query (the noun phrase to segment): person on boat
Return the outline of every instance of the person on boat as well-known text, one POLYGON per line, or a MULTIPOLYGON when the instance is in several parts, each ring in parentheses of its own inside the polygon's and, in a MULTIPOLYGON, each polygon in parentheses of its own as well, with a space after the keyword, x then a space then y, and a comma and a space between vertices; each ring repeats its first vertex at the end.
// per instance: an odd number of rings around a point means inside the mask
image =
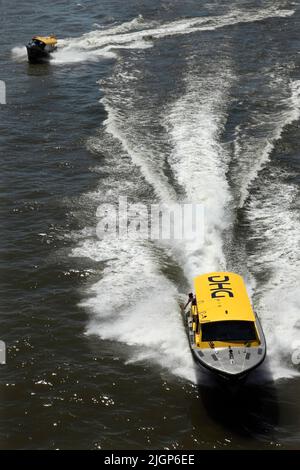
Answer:
POLYGON ((188 296, 188 300, 184 307, 183 308, 184 311, 188 306, 191 302, 191 305, 196 305, 196 297, 192 294, 194 293, 189 293, 188 296))

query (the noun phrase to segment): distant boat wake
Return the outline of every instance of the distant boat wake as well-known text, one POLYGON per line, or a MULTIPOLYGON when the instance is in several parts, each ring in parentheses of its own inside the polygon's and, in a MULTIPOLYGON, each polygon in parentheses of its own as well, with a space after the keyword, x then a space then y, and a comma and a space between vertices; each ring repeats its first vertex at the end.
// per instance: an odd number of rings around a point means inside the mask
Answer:
MULTIPOLYGON (((241 10, 236 10, 224 16, 213 16, 184 19, 162 24, 155 22, 144 22, 140 16, 128 22, 107 28, 99 29, 89 32, 78 38, 59 39, 58 44, 58 50, 53 57, 52 62, 56 64, 75 63, 85 61, 97 61, 104 58, 113 58, 117 56, 117 50, 122 48, 129 49, 143 49, 152 47, 153 41, 167 37, 190 34, 196 32, 213 30, 242 23, 246 23, 263 20, 274 17, 287 17, 294 14, 294 10, 281 10, 274 8, 270 8, 251 13, 241 10)), ((15 60, 25 60, 26 56, 24 48, 16 46, 12 50, 12 55, 15 60)))

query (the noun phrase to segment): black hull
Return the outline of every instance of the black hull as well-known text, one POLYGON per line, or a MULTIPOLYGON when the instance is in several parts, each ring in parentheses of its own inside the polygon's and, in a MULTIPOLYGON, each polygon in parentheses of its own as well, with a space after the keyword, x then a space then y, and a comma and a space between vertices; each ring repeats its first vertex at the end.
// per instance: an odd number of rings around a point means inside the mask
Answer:
POLYGON ((30 47, 26 46, 27 48, 28 61, 31 63, 35 64, 38 63, 44 63, 49 61, 51 57, 50 53, 46 51, 42 50, 37 47, 30 47))

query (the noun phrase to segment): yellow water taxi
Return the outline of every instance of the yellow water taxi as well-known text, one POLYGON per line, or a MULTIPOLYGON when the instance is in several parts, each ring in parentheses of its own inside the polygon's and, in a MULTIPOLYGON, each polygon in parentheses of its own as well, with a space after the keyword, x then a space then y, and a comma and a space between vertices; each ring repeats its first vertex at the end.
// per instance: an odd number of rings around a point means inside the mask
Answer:
POLYGON ((191 303, 190 309, 186 315, 186 322, 190 346, 194 357, 199 364, 225 378, 243 378, 252 370, 259 366, 265 358, 266 352, 266 344, 264 334, 258 317, 252 308, 243 279, 240 275, 230 272, 213 272, 198 276, 194 279, 195 295, 190 294, 190 299, 187 305, 191 303))
POLYGON ((57 47, 57 38, 53 35, 48 36, 33 36, 32 40, 26 45, 27 51, 28 59, 30 63, 38 63, 46 61, 50 59, 51 53, 55 51, 57 47))

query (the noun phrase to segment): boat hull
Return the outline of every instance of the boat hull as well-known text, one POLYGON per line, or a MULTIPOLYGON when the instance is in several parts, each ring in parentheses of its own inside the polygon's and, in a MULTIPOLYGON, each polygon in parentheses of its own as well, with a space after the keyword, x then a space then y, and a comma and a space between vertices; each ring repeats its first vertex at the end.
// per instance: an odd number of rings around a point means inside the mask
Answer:
POLYGON ((194 338, 194 333, 192 329, 192 319, 189 314, 186 318, 186 327, 190 346, 194 359, 198 366, 212 373, 217 377, 229 382, 242 382, 249 374, 252 371, 262 364, 266 355, 266 347, 264 335, 258 317, 256 317, 256 323, 260 338, 261 345, 254 347, 249 347, 245 346, 241 347, 236 347, 233 345, 229 348, 199 348, 195 345, 194 338))
POLYGON ((27 50, 28 60, 31 63, 41 63, 48 62, 51 58, 51 53, 56 49, 50 50, 44 50, 38 47, 34 46, 35 47, 30 46, 26 46, 27 50))

